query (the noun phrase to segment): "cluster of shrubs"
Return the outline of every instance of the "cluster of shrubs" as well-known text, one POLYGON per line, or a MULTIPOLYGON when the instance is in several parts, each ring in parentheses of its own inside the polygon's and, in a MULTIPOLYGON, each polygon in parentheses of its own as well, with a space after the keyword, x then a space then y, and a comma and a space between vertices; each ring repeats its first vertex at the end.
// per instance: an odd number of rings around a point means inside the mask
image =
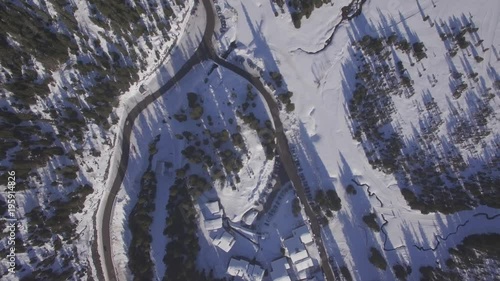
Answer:
POLYGON ((465 237, 463 241, 455 248, 449 248, 450 257, 446 262, 446 267, 442 267, 424 266, 420 268, 421 278, 423 280, 435 281, 446 280, 463 280, 467 279, 480 280, 492 280, 498 277, 495 270, 486 270, 490 268, 500 260, 500 234, 496 233, 487 233, 485 234, 476 234, 465 237))
POLYGON ((260 126, 260 120, 255 116, 253 112, 247 113, 249 114, 244 115, 239 111, 237 111, 236 114, 238 117, 242 119, 245 124, 249 125, 250 128, 256 130, 257 133, 264 148, 264 151, 268 160, 274 159, 276 146, 274 128, 273 130, 272 124, 269 119, 266 121, 264 126, 260 126))
MULTIPOLYGON (((70 218, 71 215, 82 210, 87 196, 93 192, 92 185, 86 184, 78 187, 68 195, 68 199, 64 200, 55 200, 50 203, 50 208, 53 212, 44 211, 39 205, 26 214, 28 222, 28 237, 26 247, 39 247, 48 243, 52 243, 56 251, 62 248, 60 237, 68 244, 71 244, 73 239, 77 236, 75 223, 70 218), (55 237, 53 234, 59 234, 55 237)), ((45 274, 41 271, 32 273, 31 277, 45 274)), ((16 247, 24 247, 25 243, 16 243, 16 247)), ((54 264, 47 263, 48 268, 54 264)), ((76 250, 74 250, 74 255, 77 255, 76 250)))
POLYGON ((192 145, 188 145, 185 149, 181 151, 182 154, 190 163, 195 164, 199 164, 203 162, 206 155, 204 150, 200 148, 198 148, 192 145))
POLYGON ((474 170, 467 165, 460 152, 456 147, 450 146, 448 155, 436 155, 431 151, 427 151, 426 147, 417 147, 411 153, 407 152, 403 159, 395 165, 402 167, 394 171, 406 177, 406 179, 419 188, 413 190, 403 187, 400 191, 412 209, 419 209, 422 213, 437 212, 449 214, 464 210, 469 210, 479 205, 485 205, 494 208, 499 208, 500 193, 496 187, 500 183, 499 168, 500 157, 496 156, 487 163, 481 165, 479 170, 474 170), (461 175, 469 174, 465 177, 461 175))
POLYGON ((412 269, 411 266, 407 265, 405 266, 398 263, 398 264, 393 265, 392 269, 393 269, 394 274, 398 280, 402 281, 406 281, 408 276, 412 273, 412 269))
MULTIPOLYGON (((413 82, 409 77, 403 63, 399 60, 393 67, 386 62, 388 52, 386 46, 394 45, 398 49, 406 53, 412 52, 417 61, 426 57, 424 44, 420 42, 411 43, 394 34, 387 37, 377 37, 365 36, 354 44, 359 47, 355 56, 361 60, 356 75, 356 85, 348 105, 352 124, 353 138, 363 143, 363 147, 370 163, 374 168, 397 177, 402 187, 402 193, 410 206, 424 213, 435 212, 452 213, 473 208, 478 205, 497 206, 500 193, 493 187, 500 182, 497 156, 483 163, 479 172, 469 168, 456 145, 477 145, 492 132, 487 126, 488 122, 492 115, 491 107, 481 100, 471 116, 459 116, 450 131, 451 143, 445 149, 446 153, 439 155, 428 149, 434 145, 436 131, 443 121, 440 117, 441 111, 426 103, 427 112, 435 117, 435 122, 422 129, 422 135, 417 135, 415 139, 407 143, 393 127, 392 116, 395 110, 391 95, 405 93, 407 98, 414 93, 413 82), (404 187, 412 185, 416 188, 412 189, 404 187)), ((463 83, 457 86, 454 96, 458 98, 467 88, 467 84, 463 83)), ((462 73, 453 73, 452 78, 458 81, 462 77, 462 73)), ((477 79, 477 73, 471 73, 468 78, 477 79)))
POLYGON ((222 161, 222 164, 227 173, 237 173, 243 168, 243 164, 240 158, 239 157, 235 157, 235 153, 231 150, 227 149, 228 150, 220 151, 219 155, 222 161))
MULTIPOLYGON (((443 41, 447 41, 451 40, 453 42, 454 46, 451 47, 448 52, 451 57, 455 57, 459 49, 465 49, 471 46, 471 42, 466 38, 466 33, 473 34, 478 32, 479 28, 473 26, 471 22, 469 24, 462 26, 459 28, 451 28, 452 31, 447 33, 445 32, 440 32, 439 36, 443 41)), ((479 39, 479 43, 475 45, 478 46, 484 41, 479 39)), ((478 62, 482 61, 482 58, 478 61, 478 62)))
POLYGON ((155 211, 155 201, 157 184, 155 172, 151 170, 151 162, 154 155, 157 152, 156 145, 160 139, 158 135, 149 145, 150 154, 148 168, 141 178, 140 185, 140 190, 138 196, 137 202, 130 213, 128 222, 132 237, 128 251, 129 260, 128 265, 136 280, 152 280, 154 276, 153 271, 153 263, 150 256, 152 237, 150 233, 150 229, 153 219, 152 213, 155 211))
POLYGON ((191 109, 190 114, 191 119, 195 120, 199 120, 202 116, 204 112, 203 106, 200 104, 201 100, 197 94, 192 92, 191 92, 187 94, 189 108, 191 109))
POLYGON ((153 280, 153 271, 151 257, 150 255, 152 238, 150 232, 150 227, 153 219, 151 215, 155 208, 155 200, 157 184, 154 172, 150 170, 146 171, 141 179, 141 188, 139 193, 137 202, 129 216, 129 220, 128 222, 132 237, 128 251, 129 261, 128 266, 136 280, 153 280))
MULTIPOLYGON (((301 21, 302 17, 309 18, 312 12, 315 8, 320 8, 323 4, 330 3, 330 0, 291 0, 286 2, 291 10, 291 15, 293 23, 296 28, 301 28, 301 21)), ((282 9, 283 5, 283 1, 277 1, 278 4, 282 9)))
POLYGON ((278 88, 282 86, 283 84, 283 77, 280 72, 275 71, 277 72, 270 71, 269 73, 271 78, 275 83, 278 88))
POLYGON ((329 189, 326 192, 321 189, 316 191, 315 197, 315 201, 319 206, 325 213, 326 216, 330 217, 334 216, 333 215, 332 211, 339 211, 341 208, 341 200, 335 190, 329 189))
POLYGON ((368 214, 363 216, 363 221, 367 226, 373 230, 373 231, 378 232, 380 231, 380 227, 377 221, 377 217, 375 213, 370 213, 368 214))
POLYGON ((166 253, 162 261, 166 264, 166 271, 163 280, 168 281, 200 280, 201 281, 216 280, 211 275, 204 272, 200 272, 197 268, 196 263, 200 247, 198 239, 198 229, 197 225, 198 219, 198 215, 194 205, 187 178, 176 178, 175 182, 170 188, 170 193, 167 205, 167 209, 168 215, 166 221, 166 226, 164 233, 168 238, 168 243, 166 247, 166 253))
MULTIPOLYGON (((409 54, 411 52, 418 62, 419 61, 427 57, 425 50, 427 50, 423 42, 418 41, 411 43, 407 39, 398 37, 395 33, 388 36, 374 37, 369 35, 365 35, 362 39, 358 41, 359 45, 365 53, 365 54, 370 56, 375 55, 380 55, 386 53, 385 51, 386 47, 390 46, 394 46, 398 49, 405 53, 409 54)), ((387 58, 384 54, 382 57, 387 58)))
POLYGON ((293 213, 294 217, 298 217, 299 213, 300 215, 301 208, 299 198, 295 197, 292 202, 292 215, 293 213))
MULTIPOLYGON (((0 52, 3 54, 0 57, 0 64, 4 67, 8 68, 11 74, 7 74, 7 82, 4 84, 7 90, 13 92, 15 98, 27 104, 33 104, 36 100, 36 96, 46 96, 49 92, 48 84, 51 80, 45 77, 39 77, 35 69, 35 65, 31 63, 31 56, 33 56, 47 68, 54 71, 58 64, 68 59, 68 48, 74 51, 78 49, 76 42, 63 32, 55 32, 51 30, 51 16, 46 12, 28 4, 25 6, 5 3, 0 5, 0 16, 3 20, 3 24, 0 27, 0 52), (11 37, 19 46, 11 45, 7 37, 11 37)), ((69 30, 73 33, 77 30, 69 30)))
POLYGON ((340 267, 340 271, 342 275, 346 281, 352 281, 353 279, 351 274, 348 268, 344 265, 340 267))
POLYGON ((379 250, 373 247, 371 247, 370 250, 369 261, 376 267, 382 270, 386 270, 387 266, 387 262, 384 257, 380 252, 379 250))
POLYGON ((295 105, 291 100, 292 95, 293 97, 293 92, 289 91, 286 92, 278 95, 277 98, 281 103, 285 105, 285 110, 289 113, 295 110, 295 105))

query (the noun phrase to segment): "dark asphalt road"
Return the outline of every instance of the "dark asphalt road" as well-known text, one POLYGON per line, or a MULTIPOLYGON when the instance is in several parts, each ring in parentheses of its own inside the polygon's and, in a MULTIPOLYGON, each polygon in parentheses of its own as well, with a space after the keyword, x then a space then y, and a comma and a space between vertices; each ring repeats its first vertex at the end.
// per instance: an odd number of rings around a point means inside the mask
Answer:
POLYGON ((207 22, 202 41, 193 55, 186 62, 181 68, 168 82, 155 92, 147 96, 132 109, 126 119, 125 125, 122 132, 122 154, 120 159, 118 171, 113 183, 106 202, 105 203, 100 240, 103 242, 105 266, 107 270, 107 279, 111 281, 117 280, 116 274, 114 270, 112 253, 111 248, 111 240, 110 229, 113 206, 117 194, 123 182, 128 165, 130 149, 130 138, 134 122, 143 109, 163 95, 177 83, 195 66, 204 60, 208 59, 209 48, 207 48, 207 44, 211 45, 211 40, 213 36, 215 24, 214 12, 212 11, 212 7, 209 0, 203 0, 203 4, 207 12, 207 22))
POLYGON ((279 115, 279 107, 272 95, 264 86, 261 80, 235 65, 228 62, 219 57, 215 56, 211 53, 210 58, 219 65, 232 71, 244 78, 258 90, 264 98, 269 108, 274 123, 277 145, 279 154, 284 167, 293 185, 300 200, 304 207, 305 212, 309 220, 312 232, 315 237, 315 243, 317 244, 321 260, 321 265, 327 280, 335 280, 334 274, 329 262, 325 247, 322 240, 321 231, 321 227, 317 219, 316 214, 312 209, 307 199, 306 193, 293 158, 291 154, 288 142, 279 115))
POLYGON ((122 133, 122 153, 117 174, 112 186, 108 197, 106 203, 103 216, 101 240, 105 249, 104 257, 108 275, 108 280, 113 281, 117 280, 113 264, 113 258, 111 250, 110 222, 112 215, 112 211, 115 198, 123 182, 128 165, 130 146, 130 138, 134 122, 143 109, 163 95, 185 76, 193 67, 202 61, 208 59, 212 60, 217 64, 230 70, 247 80, 250 83, 260 92, 269 107, 275 128, 278 151, 286 171, 304 207, 305 212, 308 217, 313 234, 320 253, 321 265, 327 280, 331 281, 335 280, 332 268, 329 263, 325 247, 322 240, 321 231, 321 227, 314 212, 308 202, 305 190, 292 157, 286 136, 283 130, 283 126, 279 116, 279 109, 272 93, 268 92, 259 78, 252 75, 239 67, 228 62, 217 56, 211 41, 214 33, 215 19, 213 8, 210 0, 202 0, 206 12, 207 24, 204 33, 202 42, 198 47, 195 53, 168 82, 157 91, 149 95, 132 109, 127 118, 127 121, 122 133))

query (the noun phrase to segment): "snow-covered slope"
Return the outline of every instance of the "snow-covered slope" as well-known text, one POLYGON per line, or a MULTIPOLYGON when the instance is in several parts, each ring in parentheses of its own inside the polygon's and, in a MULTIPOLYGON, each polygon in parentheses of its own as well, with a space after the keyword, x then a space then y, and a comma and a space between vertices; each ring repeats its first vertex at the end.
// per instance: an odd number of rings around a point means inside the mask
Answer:
MULTIPOLYGON (((330 186, 335 188, 342 200, 342 208, 324 231, 332 254, 339 266, 346 265, 356 279, 391 279, 392 273, 377 271, 368 261, 370 247, 388 250, 383 252, 390 264, 407 263, 417 268, 423 265, 434 265, 437 259, 442 265, 448 256, 446 247, 453 246, 468 234, 500 230, 498 220, 488 220, 481 212, 493 217, 499 210, 483 206, 487 200, 477 201, 466 208, 474 210, 454 212, 448 215, 437 213, 423 214, 418 210, 412 210, 401 193, 401 188, 409 188, 419 195, 419 185, 401 181, 397 173, 385 173, 371 165, 370 145, 366 138, 354 139, 349 106, 356 83, 355 75, 362 63, 356 42, 366 36, 387 37, 394 33, 400 38, 405 38, 411 43, 420 42, 424 44, 427 57, 418 62, 411 52, 406 54, 396 47, 386 49, 392 52, 390 64, 394 69, 397 61, 401 60, 413 82, 413 96, 390 95, 394 108, 391 125, 401 138, 405 153, 411 154, 418 139, 431 129, 434 141, 427 142, 421 149, 435 148, 431 155, 445 157, 448 151, 462 155, 466 168, 458 175, 466 177, 484 168, 482 164, 497 166, 499 119, 494 113, 487 116, 485 128, 489 133, 475 142, 469 138, 450 149, 456 138, 456 120, 473 120, 472 116, 484 110, 498 111, 499 89, 497 85, 500 62, 498 53, 500 24, 497 17, 500 7, 500 3, 493 1, 385 1, 369 0, 363 6, 363 12, 357 18, 340 24, 328 46, 322 49, 340 18, 337 4, 315 10, 309 19, 303 19, 301 29, 294 29, 288 14, 274 16, 272 4, 265 1, 250 3, 242 1, 226 1, 239 12, 237 26, 234 32, 238 47, 234 53, 252 60, 266 71, 278 71, 283 75, 286 88, 294 93, 292 100, 296 105, 295 113, 283 115, 290 140, 295 147, 310 184, 318 188, 330 186), (459 49, 453 57, 448 51, 454 46, 453 39, 443 41, 440 36, 448 28, 456 34, 469 23, 479 30, 465 35, 470 44, 467 48, 459 49), (379 225, 388 220, 381 233, 372 232, 364 223, 362 217, 374 211, 379 225), (451 76, 454 71, 463 73, 462 81, 468 85, 459 98, 452 96, 461 82, 451 76), (425 107, 435 103, 439 111, 438 117, 425 107), (357 195, 348 194, 345 188, 352 184, 357 191, 357 195), (352 180, 368 185, 373 196, 369 196, 365 186, 357 186, 352 180), (437 247, 436 251, 421 251, 417 247, 426 249, 437 247), (451 237, 446 243, 439 237, 451 237), (439 118, 443 122, 437 122, 431 118, 439 118)), ((366 61, 372 65, 378 62, 366 56, 366 61)), ((440 163, 434 158, 429 158, 430 163, 440 163)))
MULTIPOLYGON (((4 1, 0 6, 3 21, 1 31, 1 70, 2 115, 0 121, 2 129, 1 163, 2 171, 15 171, 17 179, 15 220, 18 225, 16 232, 17 273, 7 275, 8 259, 1 259, 0 274, 9 280, 17 280, 24 276, 39 279, 53 279, 53 274, 74 279, 84 279, 97 273, 94 263, 94 213, 103 194, 109 169, 108 165, 115 140, 118 117, 126 100, 135 95, 140 95, 138 89, 142 82, 151 79, 152 75, 169 57, 169 52, 186 27, 193 1, 129 1, 121 3, 95 0, 89 1, 4 1), (12 116, 24 116, 20 121, 12 116)), ((5 252, 9 249, 6 239, 2 239, 0 248, 5 252)), ((10 234, 3 226, 3 238, 10 234)), ((1 194, 2 204, 8 196, 1 194)))
MULTIPOLYGON (((217 20, 214 44, 221 54, 233 47, 227 59, 264 80, 276 96, 292 95, 291 104, 281 96, 279 102, 288 103, 280 115, 305 186, 313 192, 335 188, 343 207, 326 220, 322 235, 332 263, 358 280, 390 280, 396 278, 390 268, 397 264, 413 267, 408 280, 419 279, 419 267, 444 265, 450 256, 448 250, 473 233, 500 232, 498 205, 500 123, 497 114, 500 95, 500 22, 500 2, 492 0, 336 1, 312 7, 322 1, 265 1, 219 0, 215 2, 217 20), (387 262, 387 269, 374 267, 373 253, 379 251, 387 262)), ((0 161, 2 171, 14 170, 19 176, 14 216, 17 227, 16 256, 19 266, 16 274, 8 275, 8 259, 0 261, 1 276, 13 281, 22 277, 52 280, 52 273, 72 279, 100 278, 96 255, 95 230, 106 226, 94 225, 95 212, 117 172, 116 164, 121 155, 119 135, 129 109, 172 77, 197 46, 206 23, 204 12, 196 8, 197 1, 75 1, 7 1, 0 4, 4 24, 0 29, 1 70, 0 161), (28 19, 24 25, 14 17, 28 19)), ((189 175, 199 175, 211 181, 208 191, 193 190, 200 249, 196 265, 218 278, 225 277, 230 257, 244 257, 271 271, 270 262, 282 256, 282 239, 293 234, 293 229, 308 222, 303 211, 291 215, 296 197, 290 184, 281 183, 280 164, 269 152, 275 147, 264 138, 272 135, 268 108, 252 87, 232 72, 205 62, 193 70, 166 95, 143 111, 135 123, 128 171, 114 207, 112 233, 114 262, 121 280, 131 278, 128 253, 133 235, 128 223, 132 209, 137 205, 141 178, 150 164, 158 182, 151 224, 151 259, 155 276, 162 280, 169 268, 164 263, 169 237, 165 235, 170 213, 164 207, 172 196, 169 189, 189 162, 189 175), (208 202, 220 202, 225 229, 207 230, 204 206, 208 202), (226 230, 235 240, 228 252, 214 244, 226 230), (160 138, 150 163, 148 145, 156 136, 160 138), (185 99, 188 92, 196 94, 196 103, 185 99), (193 110, 201 104, 201 119, 193 110)), ((316 267, 320 261, 315 243, 306 248, 316 267)), ((9 231, 5 224, 0 249, 7 254, 9 231)), ((498 268, 491 268, 489 274, 498 275, 498 268)), ((0 204, 5 214, 9 206, 0 204)))

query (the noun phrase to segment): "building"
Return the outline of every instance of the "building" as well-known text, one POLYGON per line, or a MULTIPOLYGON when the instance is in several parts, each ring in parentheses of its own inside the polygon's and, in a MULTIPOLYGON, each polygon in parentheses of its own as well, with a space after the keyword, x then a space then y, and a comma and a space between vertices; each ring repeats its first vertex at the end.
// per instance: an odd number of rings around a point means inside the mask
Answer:
POLYGON ((222 228, 223 224, 222 217, 220 217, 215 219, 205 220, 204 223, 205 229, 209 231, 214 230, 216 230, 222 228))
POLYGON ((291 260, 293 264, 294 264, 308 257, 309 257, 309 255, 305 247, 300 240, 300 238, 296 236, 293 236, 283 241, 282 244, 285 250, 285 255, 289 257, 291 260))
POLYGON ((212 218, 217 218, 222 216, 222 211, 220 207, 220 205, 218 201, 213 201, 211 202, 207 202, 202 205, 201 208, 205 218, 207 219, 212 218))
POLYGON ((306 258, 294 264, 294 269, 297 275, 297 279, 300 280, 304 280, 309 278, 310 276, 310 269, 314 267, 314 263, 313 260, 309 257, 306 258))
POLYGON ((200 208, 203 214, 204 218, 204 223, 205 229, 210 230, 208 231, 216 230, 222 228, 223 224, 222 215, 223 215, 223 211, 220 207, 220 205, 218 201, 211 201, 213 202, 208 202, 200 204, 200 208))
POLYGON ((295 273, 298 280, 304 280, 310 277, 310 273, 315 266, 314 261, 310 257, 305 246, 313 243, 313 239, 306 225, 297 228, 292 231, 292 236, 282 241, 282 245, 285 250, 285 255, 290 258, 293 270, 295 273))
POLYGON ((248 276, 250 281, 262 281, 265 271, 263 268, 258 265, 254 264, 250 264, 247 271, 248 276))
POLYGON ((297 272, 300 272, 309 268, 313 266, 314 266, 313 260, 309 257, 308 257, 304 259, 303 259, 296 263, 294 265, 297 272))
POLYGON ((312 243, 313 242, 313 238, 306 224, 302 226, 297 228, 292 231, 293 235, 293 236, 297 236, 299 237, 301 242, 305 245, 308 245, 312 243))
POLYGON ((227 269, 227 273, 232 276, 236 277, 240 277, 245 280, 246 280, 247 275, 246 277, 248 267, 249 265, 248 261, 247 261, 240 259, 235 258, 231 258, 227 269))
POLYGON ((235 238, 229 232, 225 231, 223 231, 221 235, 217 237, 213 240, 213 244, 215 245, 225 252, 229 252, 235 243, 235 238))
POLYGON ((272 270, 270 273, 270 275, 273 281, 291 281, 291 280, 288 274, 288 269, 290 269, 290 266, 285 256, 281 258, 272 262, 271 265, 272 270))
POLYGON ((241 221, 245 224, 245 225, 250 226, 254 223, 258 215, 258 211, 255 209, 250 209, 244 214, 241 221))
POLYGON ((264 269, 260 266, 256 264, 251 264, 247 261, 243 259, 231 258, 227 269, 227 273, 231 276, 238 277, 243 280, 248 281, 262 281, 264 274, 264 269))

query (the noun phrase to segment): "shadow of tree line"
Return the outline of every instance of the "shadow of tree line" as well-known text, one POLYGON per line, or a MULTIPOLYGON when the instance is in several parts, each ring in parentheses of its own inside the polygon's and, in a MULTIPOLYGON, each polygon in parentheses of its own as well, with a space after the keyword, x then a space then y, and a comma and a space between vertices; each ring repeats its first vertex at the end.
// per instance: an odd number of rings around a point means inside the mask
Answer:
MULTIPOLYGON (((393 118, 399 113, 394 106, 393 97, 404 95, 407 99, 414 95, 413 81, 402 62, 398 57, 400 53, 406 53, 412 66, 416 65, 419 73, 426 70, 424 65, 426 58, 424 43, 419 41, 418 35, 411 30, 404 18, 400 17, 405 32, 400 31, 394 19, 388 20, 381 14, 381 24, 377 29, 361 15, 351 23, 350 37, 354 45, 350 48, 351 60, 343 64, 344 79, 343 84, 345 98, 348 102, 346 109, 351 121, 350 127, 354 139, 360 141, 371 166, 388 174, 394 174, 402 193, 411 208, 419 210, 423 213, 438 212, 448 214, 482 205, 499 208, 500 192, 494 187, 500 185, 500 155, 498 137, 491 128, 488 123, 495 114, 489 102, 492 98, 490 92, 491 88, 484 87, 484 79, 480 82, 465 53, 472 55, 477 53, 475 46, 468 41, 467 33, 478 41, 477 29, 471 19, 464 16, 459 20, 453 17, 448 23, 435 24, 438 32, 443 29, 455 30, 452 41, 443 44, 462 49, 463 55, 460 59, 467 75, 463 77, 452 78, 460 82, 449 81, 452 97, 446 96, 452 113, 446 124, 449 133, 445 135, 439 134, 439 126, 444 123, 440 110, 433 100, 431 90, 425 90, 422 95, 423 105, 418 129, 412 126, 413 134, 405 138, 399 123, 404 120, 393 118), (461 105, 453 101, 461 97, 461 92, 465 92, 467 108, 453 109, 461 105), (461 86, 467 83, 479 85, 474 90, 461 86), (466 159, 463 148, 467 149, 473 156, 466 159), (480 143, 483 147, 482 151, 476 148, 480 143), (495 134, 489 142, 486 137, 495 134), (415 64, 420 61, 422 68, 415 64), (458 87, 463 87, 458 95, 458 87), (464 39, 467 43, 459 42, 464 39)), ((447 54, 451 73, 457 73, 451 54, 447 54)), ((489 69, 489 77, 496 75, 489 69)))

